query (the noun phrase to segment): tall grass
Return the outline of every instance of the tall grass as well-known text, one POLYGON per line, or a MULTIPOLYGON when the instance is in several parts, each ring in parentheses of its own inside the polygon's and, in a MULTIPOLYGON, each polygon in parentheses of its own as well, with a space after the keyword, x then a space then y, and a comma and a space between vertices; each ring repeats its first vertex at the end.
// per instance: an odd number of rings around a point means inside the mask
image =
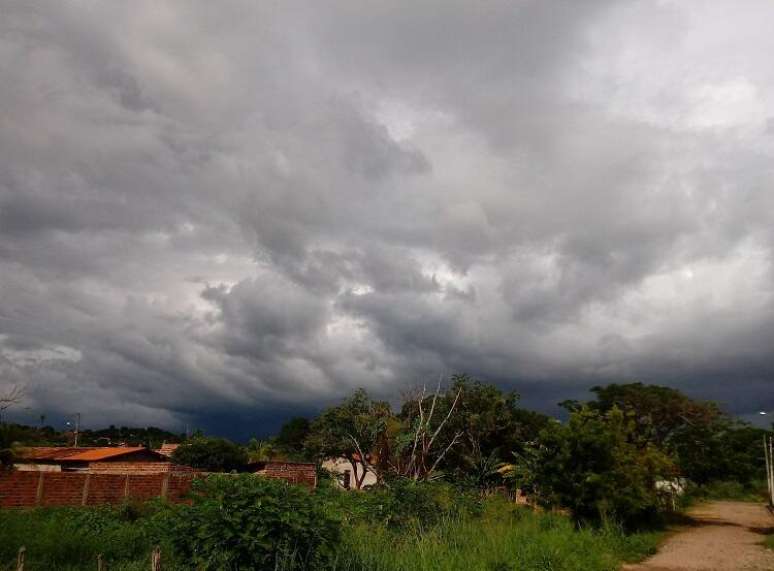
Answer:
MULTIPOLYGON (((163 510, 156 507, 146 507, 138 514, 135 506, 128 505, 115 508, 39 508, 28 510, 0 510, 0 570, 13 569, 19 547, 25 546, 27 553, 25 570, 51 570, 72 571, 86 569, 93 571, 96 567, 97 554, 102 554, 110 569, 128 571, 135 569, 147 569, 151 551, 154 545, 162 543, 168 559, 172 552, 164 537, 163 510)), ((166 569, 177 569, 173 560, 166 569)))
POLYGON ((619 568, 622 561, 636 561, 654 552, 661 534, 655 532, 626 535, 618 528, 610 527, 601 530, 577 529, 567 517, 553 514, 536 514, 524 509, 517 509, 497 501, 489 501, 481 518, 448 518, 428 530, 419 526, 405 530, 391 530, 382 526, 358 524, 348 530, 333 571, 451 571, 509 571, 513 570, 578 571, 612 571, 619 568))
MULTIPOLYGON (((429 523, 416 519, 396 526, 368 517, 345 517, 341 544, 330 567, 324 571, 521 571, 612 571, 619 568, 621 562, 638 560, 654 552, 659 538, 659 533, 625 534, 613 525, 602 529, 578 528, 565 516, 547 513, 541 514, 517 507, 500 498, 489 498, 480 512, 450 512, 429 523)), ((164 535, 171 512, 161 506, 139 509, 125 506, 121 508, 0 510, 0 570, 12 569, 18 547, 25 544, 28 554, 28 570, 86 571, 96 569, 96 554, 102 552, 112 571, 140 571, 148 568, 150 552, 154 544, 161 543, 167 570, 191 569, 190 565, 175 560, 170 542, 164 535)), ((271 571, 282 571, 295 568, 289 559, 286 565, 280 560, 271 571)))

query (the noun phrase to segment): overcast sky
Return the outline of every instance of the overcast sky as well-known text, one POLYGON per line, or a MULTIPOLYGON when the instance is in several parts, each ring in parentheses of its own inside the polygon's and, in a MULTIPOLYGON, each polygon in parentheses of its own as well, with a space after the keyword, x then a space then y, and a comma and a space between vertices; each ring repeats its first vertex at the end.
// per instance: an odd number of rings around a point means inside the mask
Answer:
POLYGON ((678 387, 699 398, 716 399, 747 419, 774 407, 774 38, 774 4, 768 0, 668 1, 236 1, 0 1, 0 385, 25 384, 28 397, 15 418, 32 421, 45 412, 52 423, 80 410, 86 425, 155 424, 179 430, 187 424, 228 435, 266 432, 290 414, 312 412, 361 386, 384 398, 443 374, 463 371, 521 393, 525 405, 553 413, 557 401, 585 396, 590 385, 635 380, 678 387))

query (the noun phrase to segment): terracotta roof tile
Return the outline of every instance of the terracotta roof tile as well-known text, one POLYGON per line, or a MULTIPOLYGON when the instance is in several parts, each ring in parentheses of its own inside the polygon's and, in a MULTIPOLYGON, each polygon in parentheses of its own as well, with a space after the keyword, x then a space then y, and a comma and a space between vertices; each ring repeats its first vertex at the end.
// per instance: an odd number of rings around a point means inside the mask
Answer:
POLYGON ((147 450, 143 447, 107 447, 103 448, 96 448, 88 449, 82 452, 62 458, 56 458, 58 459, 68 461, 98 461, 110 458, 122 456, 128 454, 147 450))
POLYGON ((53 461, 69 457, 83 452, 89 450, 89 448, 81 447, 30 447, 21 449, 15 454, 19 459, 24 460, 53 461))
MULTIPOLYGON (((141 447, 32 447, 21 449, 17 454, 18 458, 23 461, 76 462, 87 462, 98 461, 122 456, 141 451, 145 451, 148 449, 141 447)), ((153 454, 159 454, 152 451, 147 451, 153 454)))

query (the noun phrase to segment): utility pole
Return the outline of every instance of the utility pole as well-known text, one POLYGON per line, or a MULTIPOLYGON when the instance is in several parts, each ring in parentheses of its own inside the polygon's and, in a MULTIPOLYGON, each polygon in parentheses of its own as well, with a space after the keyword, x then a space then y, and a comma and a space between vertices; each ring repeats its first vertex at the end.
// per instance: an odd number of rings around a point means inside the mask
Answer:
POLYGON ((74 435, 74 447, 78 448, 79 436, 79 430, 80 426, 81 414, 79 411, 75 416, 76 416, 76 421, 74 435))

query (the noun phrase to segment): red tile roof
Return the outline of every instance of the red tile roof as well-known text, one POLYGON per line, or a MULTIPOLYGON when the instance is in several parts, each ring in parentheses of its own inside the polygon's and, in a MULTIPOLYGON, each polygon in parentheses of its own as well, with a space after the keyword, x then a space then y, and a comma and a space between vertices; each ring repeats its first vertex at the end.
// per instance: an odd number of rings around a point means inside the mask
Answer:
POLYGON ((154 455, 154 452, 142 447, 33 447, 21 449, 17 454, 20 460, 25 461, 81 462, 91 462, 104 460, 142 451, 147 451, 154 455))
POLYGON ((69 457, 73 455, 81 453, 90 449, 83 447, 31 447, 27 448, 23 448, 17 451, 16 455, 20 460, 53 461, 69 457))
POLYGON ((93 448, 61 459, 61 460, 72 461, 98 461, 133 453, 148 450, 143 447, 107 447, 105 448, 93 448))

